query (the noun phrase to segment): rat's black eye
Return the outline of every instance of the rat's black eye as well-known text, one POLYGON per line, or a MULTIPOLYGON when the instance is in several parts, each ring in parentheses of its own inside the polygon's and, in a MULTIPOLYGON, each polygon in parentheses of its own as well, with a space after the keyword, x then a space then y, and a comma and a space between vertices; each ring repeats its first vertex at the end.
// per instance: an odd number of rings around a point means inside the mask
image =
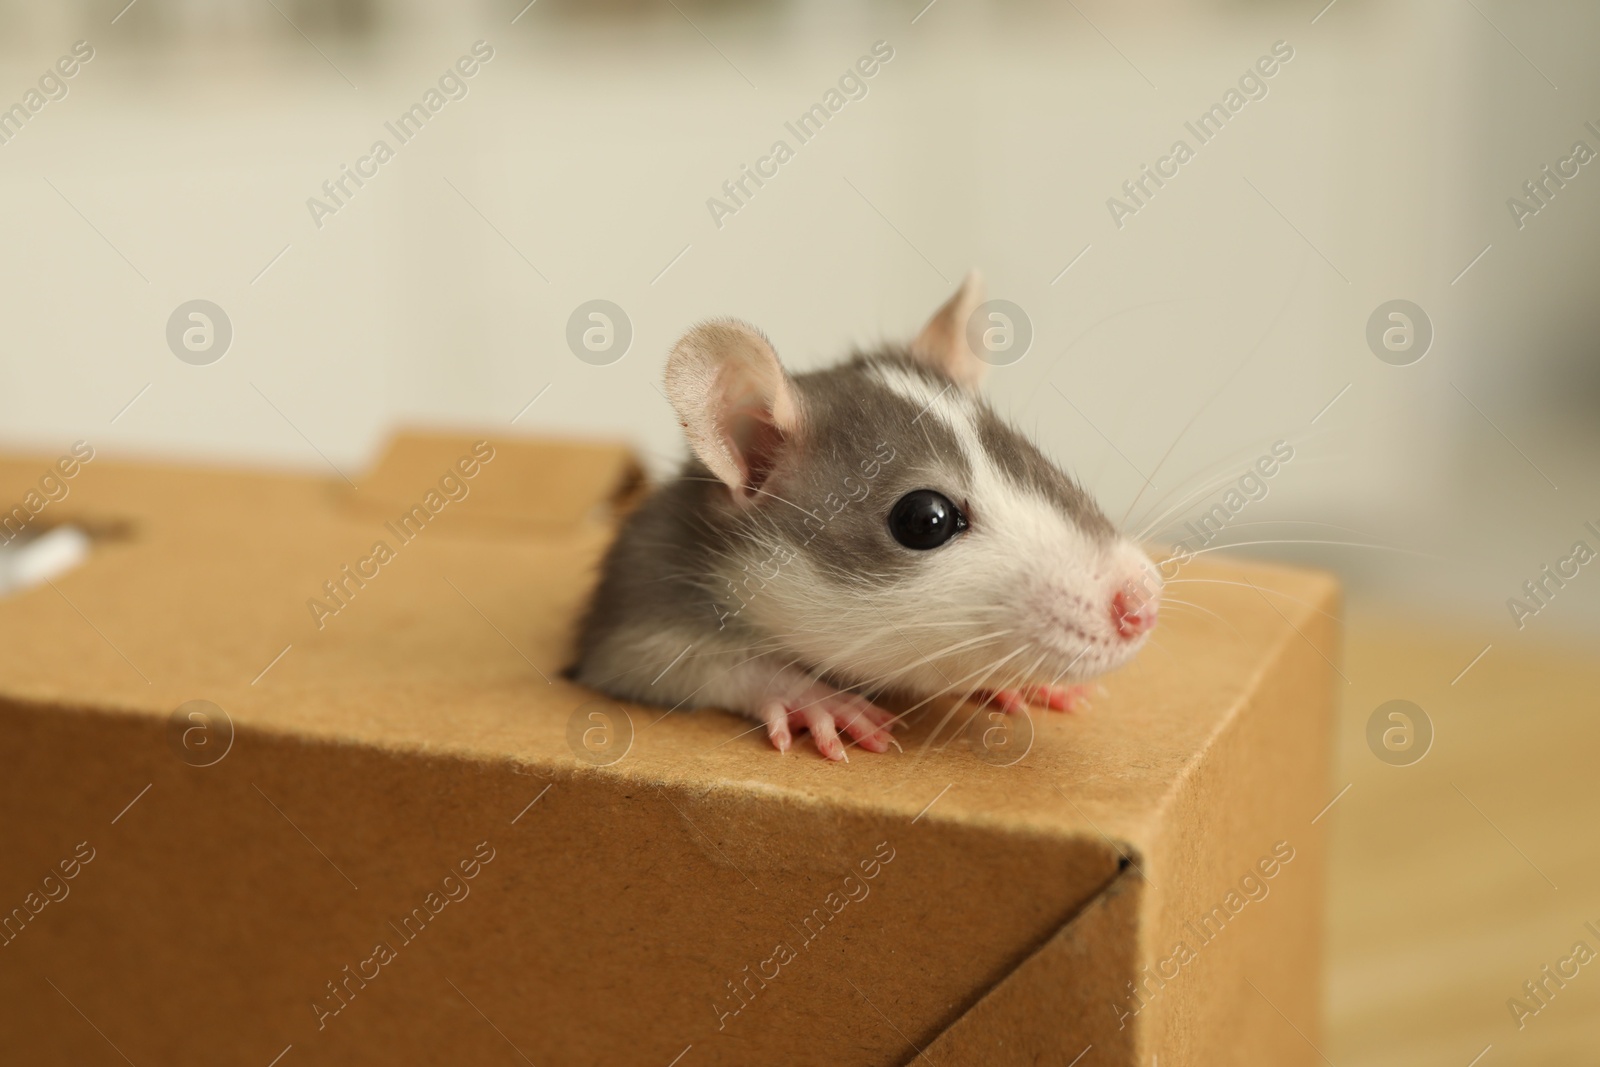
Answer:
POLYGON ((914 550, 929 550, 942 546, 968 525, 966 519, 948 498, 933 490, 921 489, 907 494, 894 505, 887 520, 890 532, 901 545, 914 550))

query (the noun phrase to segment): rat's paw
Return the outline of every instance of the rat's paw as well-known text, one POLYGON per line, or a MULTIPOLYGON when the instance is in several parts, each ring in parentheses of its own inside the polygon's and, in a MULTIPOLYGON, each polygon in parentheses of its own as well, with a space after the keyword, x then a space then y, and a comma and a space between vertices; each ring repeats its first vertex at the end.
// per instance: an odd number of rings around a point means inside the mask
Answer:
POLYGON ((1032 704, 1059 711, 1076 712, 1087 708, 1091 687, 1086 685, 1068 686, 1043 686, 987 691, 977 694, 976 699, 981 703, 995 705, 1007 714, 1016 714, 1024 711, 1032 704))
POLYGON ((892 713, 855 694, 842 691, 820 682, 814 682, 796 697, 774 697, 760 703, 756 717, 765 725, 772 744, 781 752, 788 752, 794 732, 803 729, 809 731, 819 752, 831 761, 848 761, 845 742, 840 737, 841 730, 865 750, 885 753, 894 742, 889 730, 896 718, 892 713))

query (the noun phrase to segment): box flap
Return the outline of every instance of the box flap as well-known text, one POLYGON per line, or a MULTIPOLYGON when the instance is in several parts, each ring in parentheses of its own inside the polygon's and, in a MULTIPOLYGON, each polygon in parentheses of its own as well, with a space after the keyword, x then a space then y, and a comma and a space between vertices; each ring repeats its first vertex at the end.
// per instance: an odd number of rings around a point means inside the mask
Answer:
POLYGON ((395 434, 371 472, 357 480, 359 488, 348 488, 344 504, 355 514, 395 522, 410 511, 441 499, 448 502, 465 492, 475 499, 469 517, 445 527, 449 533, 469 535, 499 532, 537 535, 569 531, 586 519, 613 517, 608 513, 627 506, 643 488, 643 471, 631 450, 619 443, 496 437, 405 430, 395 434))

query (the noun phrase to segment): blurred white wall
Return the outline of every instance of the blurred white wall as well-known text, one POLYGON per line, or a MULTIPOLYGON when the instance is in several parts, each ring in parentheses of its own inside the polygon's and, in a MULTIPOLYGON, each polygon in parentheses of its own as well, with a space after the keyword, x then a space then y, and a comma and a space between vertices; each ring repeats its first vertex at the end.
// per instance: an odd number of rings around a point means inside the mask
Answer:
MULTIPOLYGON (((1600 163, 1587 166, 1519 231, 1504 202, 1581 138, 1600 151, 1595 47, 1600 10, 1573 3, 1368 2, 1049 5, 963 2, 776 5, 502 3, 0 3, 0 107, 18 99, 81 38, 95 55, 0 151, 0 429, 9 444, 51 451, 81 437, 112 453, 359 471, 398 422, 633 438, 661 466, 680 454, 676 423, 654 386, 670 342, 697 318, 732 313, 760 324, 795 368, 819 365, 854 344, 908 335, 972 265, 1033 320, 1029 355, 991 375, 991 395, 1122 515, 1147 483, 1136 517, 1182 502, 1203 471, 1240 472, 1280 437, 1297 448, 1264 502, 1252 505, 1228 540, 1373 541, 1409 551, 1323 545, 1253 546, 1338 567, 1365 591, 1500 619, 1504 599, 1599 515, 1593 301, 1600 163), (495 58, 319 230, 305 203, 370 145, 480 39, 495 58), (1295 53, 1223 130, 1119 229, 1106 202, 1159 157, 1278 40, 1295 53), (1425 359, 1404 368, 1379 362, 1364 341, 1369 314, 1395 297, 1422 305, 1437 334, 1425 359), (228 355, 207 367, 178 361, 164 336, 173 309, 198 297, 222 306, 235 332, 228 355), (593 367, 567 350, 568 315, 594 297, 626 309, 635 337, 621 362, 593 367), (812 142, 800 146, 784 128, 881 39, 895 54, 812 142), (705 202, 783 137, 796 157, 718 228, 705 202)), ((1568 620, 1600 616, 1600 596, 1573 597, 1568 620)))

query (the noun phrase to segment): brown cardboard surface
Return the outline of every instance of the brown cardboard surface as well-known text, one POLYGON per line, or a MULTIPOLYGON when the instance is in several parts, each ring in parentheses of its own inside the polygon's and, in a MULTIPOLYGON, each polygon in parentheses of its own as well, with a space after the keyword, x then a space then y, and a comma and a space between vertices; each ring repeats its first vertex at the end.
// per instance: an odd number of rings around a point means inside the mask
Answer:
POLYGON ((643 471, 623 446, 541 439, 538 448, 514 448, 499 452, 491 464, 495 477, 480 480, 466 478, 462 470, 471 468, 471 444, 475 439, 435 432, 414 432, 395 438, 372 472, 343 498, 353 514, 393 522, 417 505, 428 489, 439 488, 438 482, 450 474, 470 483, 473 502, 469 513, 443 529, 460 536, 496 531, 509 534, 544 535, 566 531, 587 518, 604 518, 595 509, 629 501, 643 485, 643 471), (428 473, 435 475, 432 485, 418 481, 428 473))
MULTIPOLYGON (((627 499, 638 469, 621 448, 509 441, 407 542, 385 524, 420 500, 474 443, 432 434, 402 440, 355 491, 339 480, 91 461, 37 522, 86 521, 127 534, 102 540, 84 568, 0 603, 1 910, 20 906, 82 841, 94 856, 0 948, 0 1029, 19 1063, 330 1063, 862 1063, 1175 1063, 1316 1063, 1322 837, 1312 819, 1332 795, 1326 770, 1336 640, 1334 583, 1319 574, 1227 562, 1191 562, 1181 596, 1223 618, 1172 610, 1152 646, 1084 714, 1035 716, 1032 749, 1012 767, 983 761, 966 738, 929 740, 925 718, 899 753, 831 765, 802 751, 780 758, 743 719, 632 708, 632 746, 609 767, 579 758, 568 739, 608 704, 560 678, 570 629, 610 530, 607 504, 627 499), (1280 841, 1296 856, 1160 985, 1146 973, 1280 841), (220 726, 184 750, 173 709, 198 698, 226 710, 233 738, 220 726), (393 556, 359 585, 343 575, 384 540, 393 556), (345 581, 339 610, 323 583, 345 581)), ((0 461, 0 499, 21 498, 45 460, 0 461)))

